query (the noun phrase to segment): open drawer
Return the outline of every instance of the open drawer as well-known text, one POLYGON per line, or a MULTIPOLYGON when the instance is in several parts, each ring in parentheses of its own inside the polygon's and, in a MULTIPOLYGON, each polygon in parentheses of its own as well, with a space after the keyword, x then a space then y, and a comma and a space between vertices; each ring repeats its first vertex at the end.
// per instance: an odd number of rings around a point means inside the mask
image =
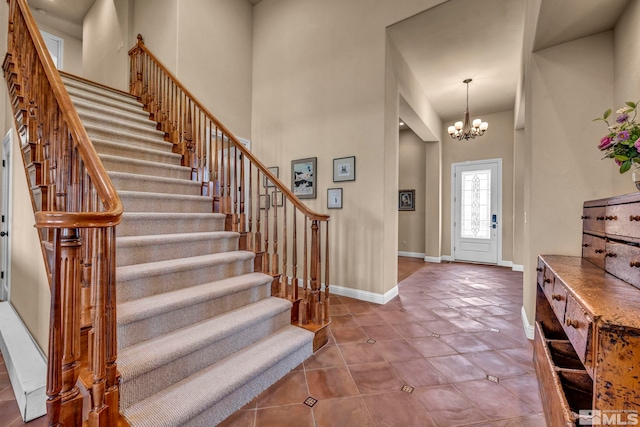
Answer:
POLYGON ((593 405, 593 381, 583 366, 577 354, 568 340, 552 340, 547 338, 545 334, 545 327, 540 323, 536 321, 535 342, 535 366, 539 381, 541 396, 548 427, 574 427, 578 425, 578 414, 580 410, 590 410, 593 405))

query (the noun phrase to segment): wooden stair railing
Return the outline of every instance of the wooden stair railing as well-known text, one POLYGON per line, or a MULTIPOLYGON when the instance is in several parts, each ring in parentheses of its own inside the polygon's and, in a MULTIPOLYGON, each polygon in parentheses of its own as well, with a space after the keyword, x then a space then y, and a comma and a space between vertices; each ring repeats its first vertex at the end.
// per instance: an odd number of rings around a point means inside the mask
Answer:
POLYGON ((227 229, 241 232, 241 249, 253 250, 257 254, 256 268, 273 276, 272 294, 293 301, 292 323, 316 332, 315 350, 327 341, 326 326, 330 323, 329 308, 329 216, 311 211, 183 86, 148 49, 139 34, 137 43, 130 51, 130 91, 141 100, 152 119, 158 123, 158 129, 165 132, 166 139, 174 144, 174 152, 181 153, 183 165, 192 168, 192 179, 202 183, 202 194, 213 196, 213 211, 227 214, 227 229), (324 263, 321 257, 324 247, 324 263))
POLYGON ((110 426, 118 423, 119 390, 117 364, 115 274, 115 227, 121 220, 122 204, 84 128, 50 56, 25 0, 7 0, 9 7, 8 48, 3 67, 30 192, 51 292, 47 385, 47 410, 50 426, 79 426, 86 422, 91 426, 110 426), (90 402, 90 412, 83 415, 83 395, 80 389, 86 389, 90 402), (88 340, 87 349, 81 343, 81 336, 88 340))

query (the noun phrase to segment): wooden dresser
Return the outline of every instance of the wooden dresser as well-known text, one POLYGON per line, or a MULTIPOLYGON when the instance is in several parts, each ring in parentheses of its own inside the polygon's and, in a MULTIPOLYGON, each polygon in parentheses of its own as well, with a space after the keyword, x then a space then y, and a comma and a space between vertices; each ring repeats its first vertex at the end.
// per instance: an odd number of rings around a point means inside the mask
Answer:
POLYGON ((537 290, 534 359, 548 426, 609 425, 640 425, 640 192, 628 195, 585 202, 583 212, 583 246, 582 257, 543 255, 539 257, 537 269, 537 290))

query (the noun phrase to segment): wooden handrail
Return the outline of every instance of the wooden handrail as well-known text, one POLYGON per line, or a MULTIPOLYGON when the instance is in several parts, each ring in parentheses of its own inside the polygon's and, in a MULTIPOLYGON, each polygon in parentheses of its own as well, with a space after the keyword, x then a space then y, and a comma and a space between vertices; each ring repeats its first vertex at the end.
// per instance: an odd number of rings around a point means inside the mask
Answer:
POLYGON ((119 415, 119 375, 117 369, 115 265, 115 227, 121 220, 123 205, 100 160, 53 62, 25 0, 7 0, 9 4, 9 29, 7 54, 2 64, 19 137, 22 157, 51 291, 47 381, 47 412, 50 426, 79 426, 86 422, 92 427, 116 425, 119 415), (78 381, 81 377, 90 379, 84 384, 89 394, 89 413, 83 416, 84 398, 78 381), (88 338, 86 347, 80 343, 83 330, 88 338), (86 359, 87 366, 80 363, 86 359))
POLYGON ((299 211, 310 219, 321 221, 327 221, 329 216, 312 211, 297 198, 266 166, 249 151, 240 142, 208 109, 197 100, 191 93, 150 51, 143 42, 142 36, 138 34, 137 43, 129 52, 129 55, 134 55, 136 47, 140 49, 155 62, 162 71, 173 80, 174 84, 192 100, 197 107, 204 112, 225 136, 232 140, 235 146, 249 161, 257 166, 261 171, 296 207, 299 211))

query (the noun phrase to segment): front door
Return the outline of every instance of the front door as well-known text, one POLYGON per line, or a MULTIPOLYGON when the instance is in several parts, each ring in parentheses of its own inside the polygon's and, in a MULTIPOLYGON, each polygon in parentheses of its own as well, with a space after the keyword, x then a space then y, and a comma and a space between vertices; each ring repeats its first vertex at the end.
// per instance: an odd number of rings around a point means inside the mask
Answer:
POLYGON ((10 258, 9 219, 11 192, 10 177, 11 179, 10 156, 12 140, 12 131, 11 129, 3 139, 2 154, 2 185, 0 234, 0 300, 5 301, 9 300, 9 280, 10 258))
POLYGON ((501 231, 500 227, 501 207, 501 159, 487 160, 452 164, 454 189, 452 216, 453 256, 455 260, 494 264, 498 264, 501 231))

